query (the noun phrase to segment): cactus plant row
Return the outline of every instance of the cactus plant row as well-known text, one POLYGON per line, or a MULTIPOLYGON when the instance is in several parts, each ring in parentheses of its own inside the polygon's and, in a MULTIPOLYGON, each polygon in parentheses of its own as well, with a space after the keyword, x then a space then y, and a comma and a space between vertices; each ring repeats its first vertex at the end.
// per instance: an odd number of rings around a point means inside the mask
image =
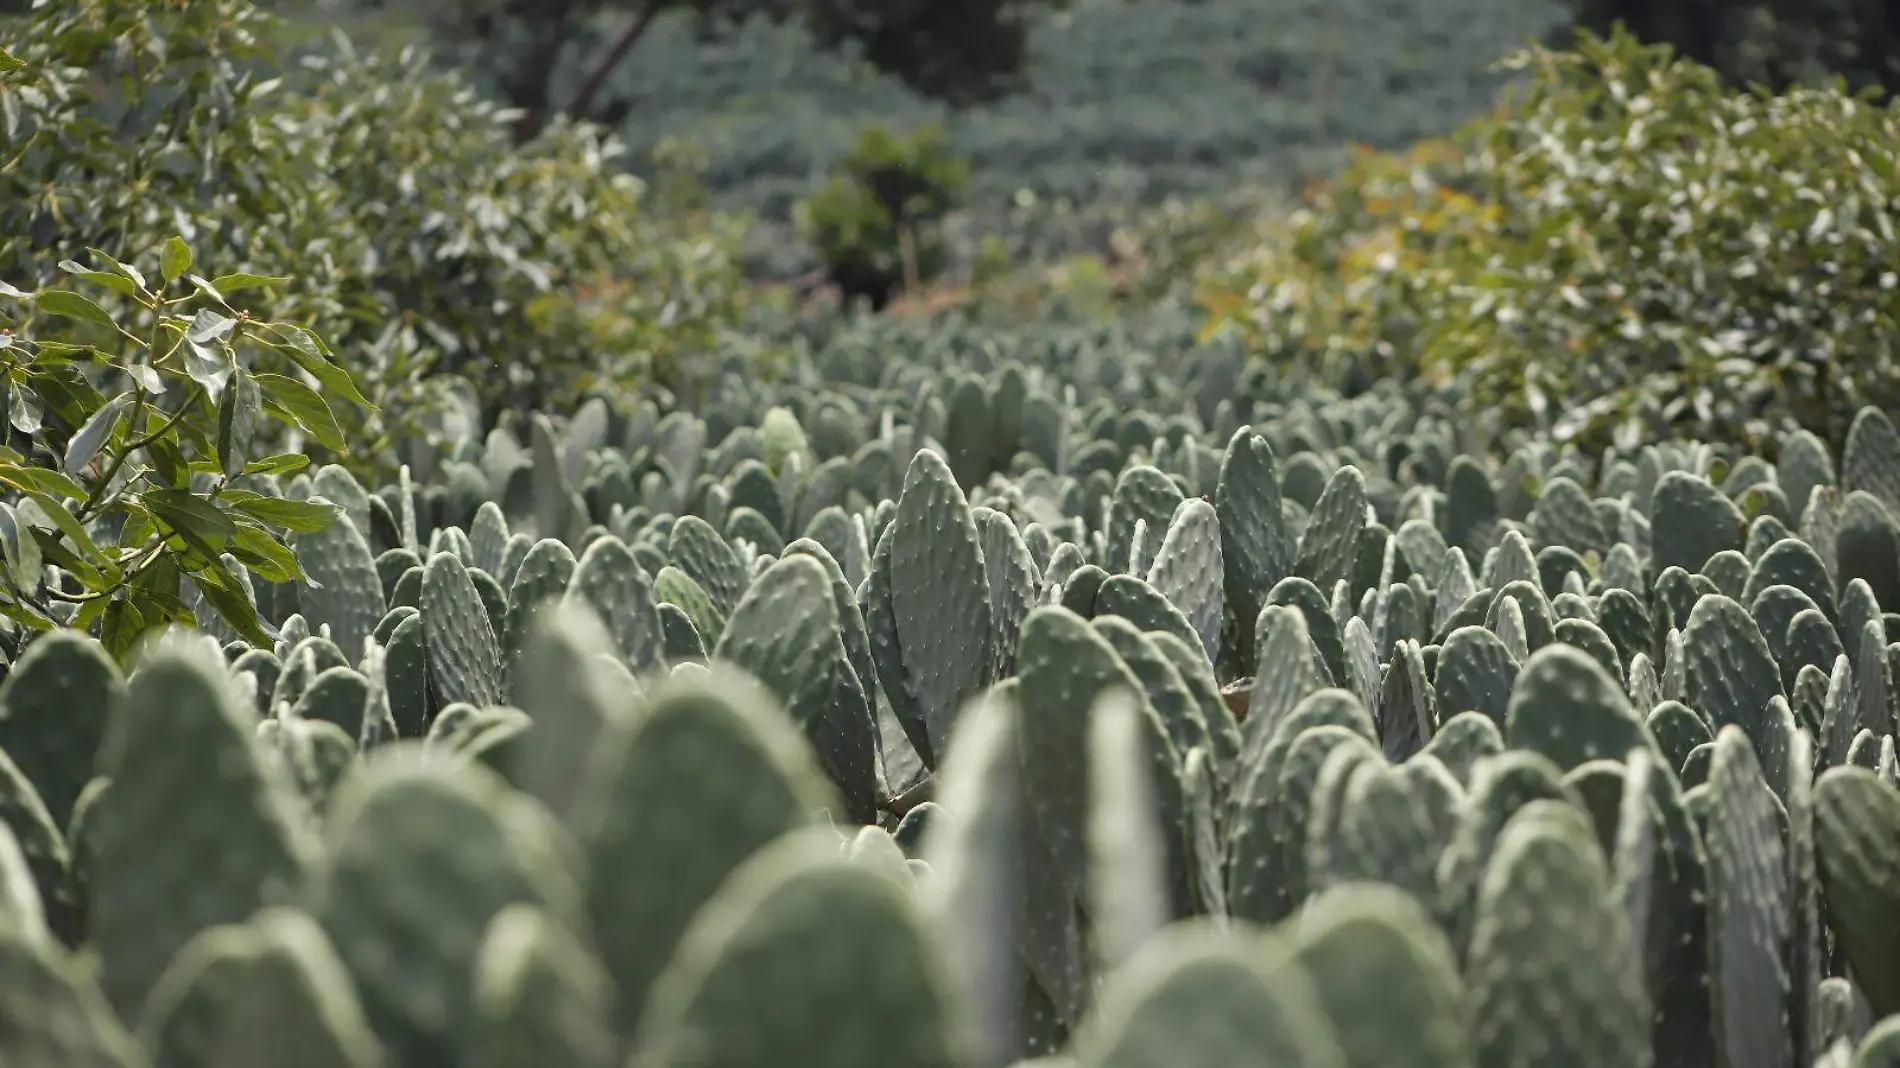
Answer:
POLYGON ((1900 1063, 1900 437, 1881 411, 1859 412, 1841 450, 1799 434, 1773 460, 1676 440, 1594 455, 1549 439, 1491 440, 1444 396, 1382 388, 1355 399, 1299 390, 1200 356, 1178 381, 1104 340, 1098 347, 957 351, 874 364, 839 344, 785 383, 731 382, 694 410, 586 408, 505 418, 479 436, 419 443, 397 484, 365 487, 343 468, 244 479, 256 493, 339 502, 337 523, 295 545, 310 585, 253 584, 268 643, 176 626, 121 659, 82 629, 0 633, 0 1065, 650 1068, 1124 1066, 1794 1068, 1900 1063))

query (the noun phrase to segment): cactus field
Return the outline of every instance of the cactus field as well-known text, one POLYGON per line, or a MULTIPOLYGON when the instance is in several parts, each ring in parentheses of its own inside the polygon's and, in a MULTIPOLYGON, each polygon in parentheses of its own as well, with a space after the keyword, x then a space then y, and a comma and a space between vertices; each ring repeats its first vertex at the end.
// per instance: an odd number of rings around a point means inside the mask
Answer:
MULTIPOLYGON (((1490 435, 1452 395, 1387 384, 1351 399, 1299 384, 1169 329, 955 327, 839 322, 777 381, 730 374, 693 406, 584 404, 413 441, 394 481, 367 485, 341 466, 236 479, 251 494, 331 506, 334 520, 291 541, 309 582, 267 582, 227 553, 270 642, 244 641, 186 580, 179 594, 199 618, 118 657, 81 626, 9 634, 0 711, 0 1064, 12 1068, 1466 1068, 1870 1068, 1900 1063, 1900 434, 1884 412, 1863 409, 1839 448, 1804 432, 1768 459, 1683 440, 1594 456, 1534 435, 1490 435)), ((58 558, 24 559, 8 509, 8 588, 67 583, 58 558)))

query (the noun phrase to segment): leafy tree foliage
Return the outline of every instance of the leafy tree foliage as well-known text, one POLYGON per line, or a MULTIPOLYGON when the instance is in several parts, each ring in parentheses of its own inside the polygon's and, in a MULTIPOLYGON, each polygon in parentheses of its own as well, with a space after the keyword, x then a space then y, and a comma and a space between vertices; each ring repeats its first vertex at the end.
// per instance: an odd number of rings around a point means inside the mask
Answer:
POLYGON ((1304 209, 1266 228, 1261 243, 1206 280, 1203 299, 1215 319, 1285 369, 1310 368, 1333 380, 1423 377, 1472 397, 1475 418, 1489 425, 1532 429, 1587 446, 1632 449, 1658 434, 1680 434, 1773 452, 1793 428, 1806 427, 1840 447, 1860 407, 1900 408, 1900 332, 1892 238, 1900 228, 1900 103, 1883 105, 1826 86, 1772 95, 1729 88, 1713 69, 1621 33, 1607 40, 1584 36, 1575 51, 1531 50, 1512 62, 1529 80, 1501 112, 1401 158, 1367 153, 1338 178, 1317 188, 1304 209))
POLYGON ((911 288, 940 272, 946 255, 940 221, 957 205, 969 185, 969 165, 948 152, 941 127, 931 124, 903 138, 878 125, 867 129, 837 171, 799 208, 800 227, 817 248, 831 280, 846 301, 867 300, 874 311, 882 309, 900 288, 911 288))
POLYGON ((0 444, 0 640, 58 625, 94 626, 119 653, 165 622, 217 618, 260 640, 251 583, 285 583, 302 577, 287 536, 330 522, 328 505, 285 501, 278 478, 332 459, 381 480, 405 463, 427 478, 434 444, 515 405, 574 406, 582 395, 622 396, 703 353, 737 315, 744 284, 731 254, 737 238, 701 213, 661 222, 645 211, 644 188, 617 161, 618 145, 595 127, 558 121, 528 146, 513 144, 503 110, 420 55, 363 54, 342 43, 291 68, 272 51, 281 27, 247 0, 54 0, 0 21, 0 444), (71 577, 48 581, 47 563, 71 577))
POLYGON ((1900 85, 1900 2, 1884 0, 1571 0, 1578 26, 1603 35, 1619 22, 1641 40, 1672 45, 1680 55, 1712 68, 1732 83, 1761 83, 1777 89, 1839 75, 1853 88, 1900 85))

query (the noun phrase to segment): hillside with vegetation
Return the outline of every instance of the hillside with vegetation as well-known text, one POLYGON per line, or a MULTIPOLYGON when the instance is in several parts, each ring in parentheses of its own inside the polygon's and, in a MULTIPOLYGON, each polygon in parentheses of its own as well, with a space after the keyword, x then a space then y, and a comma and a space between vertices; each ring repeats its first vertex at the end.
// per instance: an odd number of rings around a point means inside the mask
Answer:
MULTIPOLYGON (((819 50, 805 26, 753 19, 725 36, 705 40, 688 10, 662 14, 613 73, 605 92, 624 116, 614 125, 638 171, 650 177, 670 166, 689 168, 717 207, 758 213, 764 225, 752 248, 766 270, 781 277, 809 265, 787 227, 799 202, 846 156, 867 125, 903 131, 940 121, 950 149, 971 165, 967 229, 1008 237, 1020 257, 1102 248, 1111 232, 1157 202, 1251 189, 1291 189, 1337 165, 1349 144, 1396 150, 1486 111, 1503 79, 1491 69, 1499 58, 1561 26, 1563 11, 1553 0, 1441 0, 1428 6, 1379 0, 1076 0, 1056 10, 1038 10, 1030 25, 1025 88, 991 104, 955 109, 910 91, 895 76, 868 69, 856 55, 819 50)), ((579 39, 552 83, 556 100, 571 97, 617 20, 603 15, 600 32, 579 39)), ((385 43, 420 43, 430 35, 397 8, 357 15, 359 31, 385 43)), ((494 82, 479 65, 469 71, 478 83, 494 82)), ((322 0, 286 0, 293 9, 322 0)))
MULTIPOLYGON (((940 9, 774 6, 782 27, 868 41, 891 78, 940 94, 942 127, 910 124, 888 90, 812 110, 837 132, 783 137, 807 164, 744 155, 766 138, 730 140, 698 173, 642 149, 747 112, 700 85, 769 85, 761 26, 718 26, 665 112, 636 145, 554 108, 530 118, 451 59, 401 47, 416 23, 238 0, 67 0, 0 7, 0 1065, 45 1068, 1877 1068, 1900 1062, 1900 268, 1900 106, 1856 87, 1885 69, 1873 0, 1821 5, 1861 35, 1851 49, 1778 0, 1689 40, 1691 59, 1629 34, 1559 36, 1479 78, 1460 58, 1503 25, 1470 11, 1440 65, 1374 88, 1370 76, 1431 52, 1380 52, 1367 6, 1352 95, 1307 80, 1333 61, 1289 43, 1320 20, 1286 4, 1284 87, 1164 111, 1163 69, 1207 90, 1268 47, 1241 5, 1126 6, 1180 32, 1142 34, 1082 0, 1020 39, 1097 32, 1128 55, 1073 50, 1014 71, 970 42, 1017 40, 1014 15, 961 27, 939 57, 906 51, 940 9), (981 241, 971 217, 1040 183, 1115 222, 1101 241, 981 241), (824 267, 831 295, 761 280, 760 246, 824 267), (1061 68, 1123 87, 1036 112, 1036 81, 1061 68), (1090 182, 1090 151, 1143 171, 1129 200, 1090 182), (1330 100, 1323 118, 1272 101, 1330 100)), ((827 66, 803 53, 781 75, 818 99, 827 66)), ((1697 3, 1645 7, 1654 35, 1697 3)), ((608 7, 567 4, 613 33, 608 7)))

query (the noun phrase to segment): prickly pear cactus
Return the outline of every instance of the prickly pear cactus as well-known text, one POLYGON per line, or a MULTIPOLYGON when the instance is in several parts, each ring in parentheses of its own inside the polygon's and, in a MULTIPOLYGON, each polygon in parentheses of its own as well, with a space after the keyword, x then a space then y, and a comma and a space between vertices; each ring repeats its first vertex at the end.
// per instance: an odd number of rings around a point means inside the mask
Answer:
POLYGON ((194 935, 213 926, 242 922, 263 905, 293 901, 318 849, 299 816, 291 786, 266 762, 252 739, 251 714, 230 685, 221 665, 195 650, 172 649, 158 653, 140 668, 106 741, 100 771, 112 781, 88 819, 89 926, 102 968, 102 987, 122 1017, 134 1020, 169 961, 194 935))
POLYGON ((900 886, 839 854, 826 828, 792 834, 748 859, 695 915, 671 963, 655 984, 635 1038, 634 1064, 664 1068, 691 1064, 736 1066, 786 1062, 821 1063, 846 1068, 878 1068, 895 1063, 927 1068, 962 1068, 973 1039, 950 997, 940 951, 913 898, 900 886))
POLYGON ((1551 1064, 1642 1066, 1653 1064, 1649 1014, 1623 912, 1614 906, 1608 869, 1582 814, 1557 802, 1539 801, 1524 807, 1504 825, 1479 887, 1472 941, 1466 968, 1475 1018, 1473 1032, 1480 1064, 1527 1067, 1551 1064), (1553 913, 1567 917, 1561 925, 1542 920, 1553 913))
POLYGON ((0 683, 0 745, 31 783, 57 825, 63 826, 70 819, 74 802, 93 774, 103 740, 126 697, 126 682, 119 669, 99 643, 71 630, 51 632, 30 645, 0 683))
POLYGON ((234 1068, 255 1062, 265 1041, 281 1050, 271 1060, 295 1068, 379 1068, 386 1063, 384 1052, 375 1038, 348 975, 319 924, 297 909, 278 907, 263 910, 244 923, 209 928, 180 949, 154 989, 138 1024, 141 1043, 152 1052, 155 1068, 234 1068))
POLYGON ((498 913, 487 929, 474 965, 474 999, 479 1034, 471 1063, 482 1068, 524 1068, 551 1063, 578 1068, 607 1068, 614 1063, 621 1044, 609 1025, 612 987, 602 967, 570 931, 531 904, 511 904, 498 913))
POLYGON ((85 1068, 147 1068, 149 1061, 101 993, 84 965, 19 925, 0 922, 0 1063, 85 1068))
POLYGON ((460 701, 480 706, 495 704, 501 700, 503 683, 500 647, 479 596, 462 560, 447 552, 434 554, 425 570, 420 609, 431 687, 440 694, 444 703, 460 701))
POLYGON ((471 978, 487 926, 503 908, 518 901, 539 906, 574 930, 583 930, 582 894, 573 873, 578 864, 574 849, 543 809, 510 790, 496 774, 477 764, 432 761, 400 748, 369 763, 336 797, 327 827, 325 855, 313 873, 307 899, 359 992, 372 1027, 392 1058, 402 1063, 451 1063, 466 1056, 477 1035, 471 978), (408 953, 391 953, 390 946, 412 947, 408 953))
POLYGON ((615 1029, 626 1036, 639 1018, 652 985, 702 903, 744 859, 776 837, 814 821, 833 803, 833 794, 798 729, 775 696, 747 676, 721 670, 703 678, 673 677, 659 687, 645 716, 605 735, 595 746, 573 804, 571 824, 590 873, 586 894, 595 942, 616 991, 615 1029))
POLYGON ((1839 946, 1856 984, 1876 1014, 1886 1016, 1900 1011, 1900 955, 1895 955, 1899 937, 1889 920, 1900 906, 1900 821, 1900 797, 1873 772, 1853 766, 1830 767, 1814 784, 1814 827, 1817 855, 1829 922, 1839 936, 1839 946))
POLYGON ((891 528, 890 586, 891 610, 902 661, 933 749, 940 749, 961 706, 994 680, 998 658, 990 587, 979 535, 963 493, 941 456, 926 449, 917 453, 908 469, 891 528))

